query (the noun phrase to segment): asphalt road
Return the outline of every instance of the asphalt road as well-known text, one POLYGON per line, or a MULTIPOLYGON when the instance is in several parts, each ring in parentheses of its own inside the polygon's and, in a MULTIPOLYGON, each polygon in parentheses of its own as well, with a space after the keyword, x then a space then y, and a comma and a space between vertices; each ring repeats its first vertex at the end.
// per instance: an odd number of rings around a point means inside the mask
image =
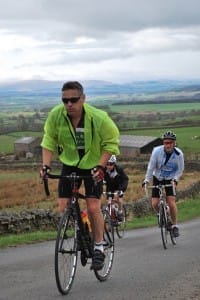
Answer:
POLYGON ((67 296, 60 295, 57 289, 54 276, 54 242, 37 243, 37 244, 14 247, 0 250, 0 300, 37 300, 68 299, 73 300, 82 299, 86 300, 90 299, 103 300, 111 299, 120 300, 148 300, 152 299, 195 300, 200 300, 200 218, 193 221, 181 224, 180 229, 181 235, 176 246, 169 245, 168 249, 164 250, 161 243, 160 232, 157 227, 145 229, 140 229, 128 232, 123 240, 116 239, 115 260, 111 275, 108 281, 102 283, 97 280, 87 265, 84 269, 79 263, 74 284, 70 292, 67 296))

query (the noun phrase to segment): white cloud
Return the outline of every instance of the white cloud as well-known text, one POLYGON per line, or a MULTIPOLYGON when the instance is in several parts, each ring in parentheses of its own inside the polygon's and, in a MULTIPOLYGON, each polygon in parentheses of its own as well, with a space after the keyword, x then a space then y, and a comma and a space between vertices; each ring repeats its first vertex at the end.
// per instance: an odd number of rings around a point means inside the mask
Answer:
POLYGON ((130 81, 134 79, 166 77, 171 78, 195 78, 200 76, 199 60, 200 52, 200 21, 199 16, 200 2, 196 0, 170 0, 166 1, 152 0, 147 1, 143 0, 106 1, 80 0, 25 0, 18 2, 11 0, 4 1, 0 0, 1 9, 0 14, 0 37, 1 41, 0 54, 0 80, 40 78, 53 80, 73 78, 89 79, 101 79, 113 81, 130 81))

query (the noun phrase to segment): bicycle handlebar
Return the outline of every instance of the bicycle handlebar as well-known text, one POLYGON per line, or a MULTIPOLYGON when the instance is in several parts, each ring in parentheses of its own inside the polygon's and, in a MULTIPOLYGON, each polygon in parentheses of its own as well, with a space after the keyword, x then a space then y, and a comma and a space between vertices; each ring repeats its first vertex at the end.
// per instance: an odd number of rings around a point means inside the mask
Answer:
POLYGON ((172 184, 166 184, 150 185, 150 186, 146 184, 144 185, 145 193, 145 194, 148 198, 148 189, 151 189, 156 188, 160 190, 161 190, 167 187, 172 187, 173 191, 173 194, 175 197, 176 193, 176 186, 174 182, 170 183, 172 184))
POLYGON ((173 187, 173 184, 161 184, 159 185, 153 185, 149 186, 148 184, 147 188, 152 188, 150 189, 155 188, 159 189, 167 187, 173 187))
POLYGON ((103 192, 103 195, 114 196, 115 195, 119 195, 119 193, 117 192, 103 192))
POLYGON ((50 173, 46 174, 46 176, 42 178, 42 182, 44 185, 45 192, 47 196, 50 196, 50 193, 48 183, 48 179, 68 179, 73 182, 74 180, 74 182, 79 179, 93 178, 92 177, 92 176, 75 175, 77 174, 74 172, 69 175, 64 175, 52 174, 50 173))

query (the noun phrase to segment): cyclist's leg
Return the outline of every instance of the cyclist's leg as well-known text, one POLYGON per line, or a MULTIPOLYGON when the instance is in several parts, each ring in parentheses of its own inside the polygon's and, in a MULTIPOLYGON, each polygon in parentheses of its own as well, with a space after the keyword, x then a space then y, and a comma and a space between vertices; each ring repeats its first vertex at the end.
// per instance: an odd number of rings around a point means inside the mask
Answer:
POLYGON ((120 198, 117 194, 116 199, 117 199, 116 201, 118 204, 118 211, 117 218, 118 216, 118 221, 121 222, 123 221, 125 216, 124 217, 123 202, 123 196, 120 196, 120 198))
MULTIPOLYGON (((179 229, 177 223, 177 212, 176 197, 173 192, 173 188, 171 187, 167 187, 166 190, 167 202, 169 206, 170 210, 170 214, 172 222, 172 230, 174 237, 178 237, 179 235, 179 229)), ((171 182, 170 180, 169 183, 171 182)))
POLYGON ((122 211, 123 203, 123 196, 119 197, 117 194, 116 198, 117 204, 118 202, 119 211, 122 211))
POLYGON ((105 259, 103 243, 104 221, 101 209, 101 204, 100 197, 102 193, 102 182, 100 182, 95 185, 93 179, 87 179, 85 180, 84 181, 85 185, 86 197, 86 201, 88 213, 90 219, 94 241, 94 254, 92 260, 92 265, 93 269, 98 270, 102 269, 104 265, 104 259, 105 259))
MULTIPOLYGON (((159 190, 157 188, 153 188, 152 191, 152 196, 151 203, 154 210, 158 215, 159 209, 158 205, 159 203, 159 190)), ((158 179, 154 176, 153 177, 153 185, 159 185, 160 183, 158 179)))
POLYGON ((152 206, 156 213, 160 212, 159 211, 158 205, 159 201, 159 198, 157 197, 152 197, 152 206))
POLYGON ((64 212, 64 211, 68 204, 69 200, 69 198, 59 198, 57 199, 58 203, 58 209, 60 213, 64 212))
MULTIPOLYGON (((171 187, 166 187, 166 192, 167 202, 169 206, 170 210, 170 213, 173 225, 177 225, 177 211, 176 200, 176 196, 174 195, 173 188, 171 187)), ((171 180, 167 180, 166 179, 165 184, 171 184, 171 180)))
POLYGON ((170 215, 172 220, 172 224, 175 225, 177 225, 177 210, 176 201, 175 203, 176 199, 175 196, 167 196, 167 202, 169 206, 170 210, 170 215))
POLYGON ((101 210, 101 204, 99 199, 92 198, 88 198, 86 199, 88 212, 90 218, 91 224, 94 240, 94 253, 92 259, 92 268, 95 270, 100 270, 103 268, 104 264, 105 257, 104 250, 103 236, 104 228, 104 221, 103 216, 101 210))
POLYGON ((90 220, 93 234, 95 243, 99 243, 102 242, 103 238, 103 234, 104 224, 103 216, 101 210, 101 202, 99 199, 95 198, 87 198, 86 201, 88 213, 90 220))

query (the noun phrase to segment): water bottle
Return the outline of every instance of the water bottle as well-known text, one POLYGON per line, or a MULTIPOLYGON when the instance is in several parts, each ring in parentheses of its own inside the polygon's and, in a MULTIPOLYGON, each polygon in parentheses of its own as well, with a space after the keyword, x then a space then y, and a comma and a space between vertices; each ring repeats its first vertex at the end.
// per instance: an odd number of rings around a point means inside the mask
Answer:
POLYGON ((93 231, 91 229, 91 225, 88 215, 87 210, 83 210, 82 212, 81 210, 81 217, 84 224, 88 224, 87 225, 89 232, 93 231))

